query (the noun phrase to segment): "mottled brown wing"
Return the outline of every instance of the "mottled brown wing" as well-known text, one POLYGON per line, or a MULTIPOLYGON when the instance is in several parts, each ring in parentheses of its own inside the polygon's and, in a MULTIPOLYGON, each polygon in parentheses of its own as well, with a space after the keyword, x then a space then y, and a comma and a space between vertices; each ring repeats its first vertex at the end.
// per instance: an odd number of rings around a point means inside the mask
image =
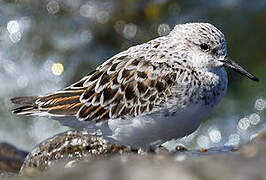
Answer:
MULTIPOLYGON (((151 61, 146 61, 144 57, 134 58, 127 56, 124 56, 112 59, 97 68, 95 72, 88 77, 83 83, 83 87, 88 87, 83 93, 80 98, 81 103, 85 103, 81 107, 76 116, 81 120, 93 120, 100 121, 111 118, 116 118, 130 115, 131 116, 137 116, 151 111, 155 105, 160 104, 161 101, 166 100, 168 94, 170 94, 170 88, 176 78, 174 74, 167 73, 164 71, 165 67, 157 67, 149 62, 151 61)), ((161 66, 165 66, 162 63, 161 66)))
POLYGON ((144 57, 134 58, 127 56, 122 56, 120 57, 115 57, 107 61, 96 69, 96 70, 76 83, 58 93, 45 96, 38 100, 40 109, 47 110, 49 114, 60 115, 76 115, 77 118, 82 121, 87 121, 94 120, 97 122, 112 118, 115 118, 127 116, 136 116, 151 112, 155 105, 159 105, 163 101, 165 101, 171 92, 171 88, 176 78, 176 74, 169 70, 166 64, 163 63, 154 65, 150 61, 146 61, 144 57))

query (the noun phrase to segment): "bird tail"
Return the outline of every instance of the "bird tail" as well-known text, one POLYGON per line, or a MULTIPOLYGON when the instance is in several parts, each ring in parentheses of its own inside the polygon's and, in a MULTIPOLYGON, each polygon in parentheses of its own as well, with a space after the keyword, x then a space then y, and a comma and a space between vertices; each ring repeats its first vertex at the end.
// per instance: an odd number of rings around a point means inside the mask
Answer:
POLYGON ((79 101, 80 95, 85 91, 82 89, 79 89, 75 90, 69 90, 59 91, 55 93, 42 96, 16 97, 11 99, 12 103, 21 105, 21 106, 12 110, 13 114, 24 115, 29 115, 50 116, 74 116, 78 111, 83 104, 79 101))
POLYGON ((39 98, 36 96, 30 96, 26 97, 19 97, 11 98, 11 101, 12 103, 21 105, 23 105, 17 108, 11 110, 14 114, 23 115, 33 115, 39 113, 40 113, 40 109, 39 111, 37 104, 36 106, 36 100, 39 98))
MULTIPOLYGON (((83 104, 79 100, 80 95, 82 94, 83 90, 69 91, 71 90, 64 90, 66 91, 61 91, 43 96, 16 97, 9 100, 13 103, 21 106, 12 110, 13 113, 18 115, 35 116, 48 116, 53 119, 59 121, 62 125, 67 126, 74 128, 94 127, 94 125, 87 126, 89 124, 77 120, 75 115, 83 104)), ((94 133, 96 128, 92 128, 94 133)))

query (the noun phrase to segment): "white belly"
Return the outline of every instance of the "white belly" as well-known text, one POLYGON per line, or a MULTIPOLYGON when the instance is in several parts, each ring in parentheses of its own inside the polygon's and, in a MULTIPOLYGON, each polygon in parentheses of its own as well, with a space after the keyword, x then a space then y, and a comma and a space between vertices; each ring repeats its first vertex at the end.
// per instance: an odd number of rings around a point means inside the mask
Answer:
POLYGON ((132 118, 134 119, 116 119, 108 121, 108 126, 111 132, 109 133, 104 133, 106 138, 121 144, 128 145, 136 147, 159 144, 163 143, 174 138, 180 138, 190 134, 196 130, 199 126, 202 120, 211 113, 214 107, 206 106, 200 103, 195 105, 192 105, 174 114, 166 116, 165 113, 159 113, 132 118))

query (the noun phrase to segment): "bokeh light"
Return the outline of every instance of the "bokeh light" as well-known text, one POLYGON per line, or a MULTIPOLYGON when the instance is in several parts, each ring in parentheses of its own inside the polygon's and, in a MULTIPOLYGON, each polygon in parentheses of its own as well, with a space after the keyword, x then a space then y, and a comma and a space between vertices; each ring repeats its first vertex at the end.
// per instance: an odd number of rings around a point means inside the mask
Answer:
POLYGON ((80 15, 84 17, 88 18, 91 20, 95 21, 99 23, 104 24, 108 22, 110 18, 110 14, 113 10, 113 6, 112 3, 108 2, 109 1, 104 2, 96 1, 90 1, 84 4, 80 7, 80 15))
POLYGON ((250 125, 250 121, 249 118, 245 118, 247 117, 243 118, 242 118, 239 120, 237 128, 242 131, 244 131, 248 129, 250 125))
POLYGON ((219 143, 220 142, 222 138, 221 133, 219 129, 215 127, 211 127, 210 129, 209 127, 209 134, 210 140, 214 143, 219 143))
POLYGON ((249 116, 250 124, 255 125, 257 125, 260 121, 260 115, 256 113, 253 113, 249 116))
POLYGON ((56 1, 49 1, 47 4, 47 10, 49 14, 55 14, 59 12, 60 8, 59 3, 56 1))
POLYGON ((264 110, 266 106, 266 102, 265 99, 261 98, 260 98, 256 100, 255 103, 255 109, 259 111, 263 111, 264 110))
POLYGON ((7 29, 10 34, 16 33, 20 31, 19 23, 17 21, 13 20, 12 20, 8 22, 7 25, 7 29))
POLYGON ((197 138, 197 143, 199 147, 204 148, 208 148, 210 143, 210 141, 208 137, 203 135, 199 135, 197 138))
POLYGON ((165 35, 169 34, 170 30, 170 26, 167 24, 161 24, 158 26, 158 30, 157 30, 159 35, 161 36, 165 36, 165 35))
POLYGON ((128 39, 131 39, 135 37, 137 32, 137 26, 135 24, 131 23, 128 24, 127 23, 124 27, 123 32, 124 37, 128 39))
POLYGON ((12 20, 8 22, 7 25, 7 29, 9 33, 9 37, 12 42, 15 43, 19 42, 21 39, 22 35, 20 31, 20 26, 18 22, 19 21, 13 20, 12 20))
POLYGON ((63 73, 64 69, 64 68, 63 64, 59 63, 54 63, 51 68, 52 73, 57 76, 59 76, 63 73))

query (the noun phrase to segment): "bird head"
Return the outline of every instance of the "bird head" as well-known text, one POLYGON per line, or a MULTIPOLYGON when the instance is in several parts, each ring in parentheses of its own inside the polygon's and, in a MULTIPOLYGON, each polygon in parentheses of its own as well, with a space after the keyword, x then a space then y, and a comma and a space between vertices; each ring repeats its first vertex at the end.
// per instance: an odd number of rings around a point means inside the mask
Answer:
POLYGON ((210 70, 224 67, 228 67, 233 70, 246 76, 254 81, 258 81, 258 78, 252 74, 235 62, 231 60, 227 52, 226 42, 224 34, 218 29, 214 26, 208 23, 189 23, 185 24, 177 25, 169 35, 177 45, 182 52, 184 57, 186 58, 189 66, 196 69, 210 70))

